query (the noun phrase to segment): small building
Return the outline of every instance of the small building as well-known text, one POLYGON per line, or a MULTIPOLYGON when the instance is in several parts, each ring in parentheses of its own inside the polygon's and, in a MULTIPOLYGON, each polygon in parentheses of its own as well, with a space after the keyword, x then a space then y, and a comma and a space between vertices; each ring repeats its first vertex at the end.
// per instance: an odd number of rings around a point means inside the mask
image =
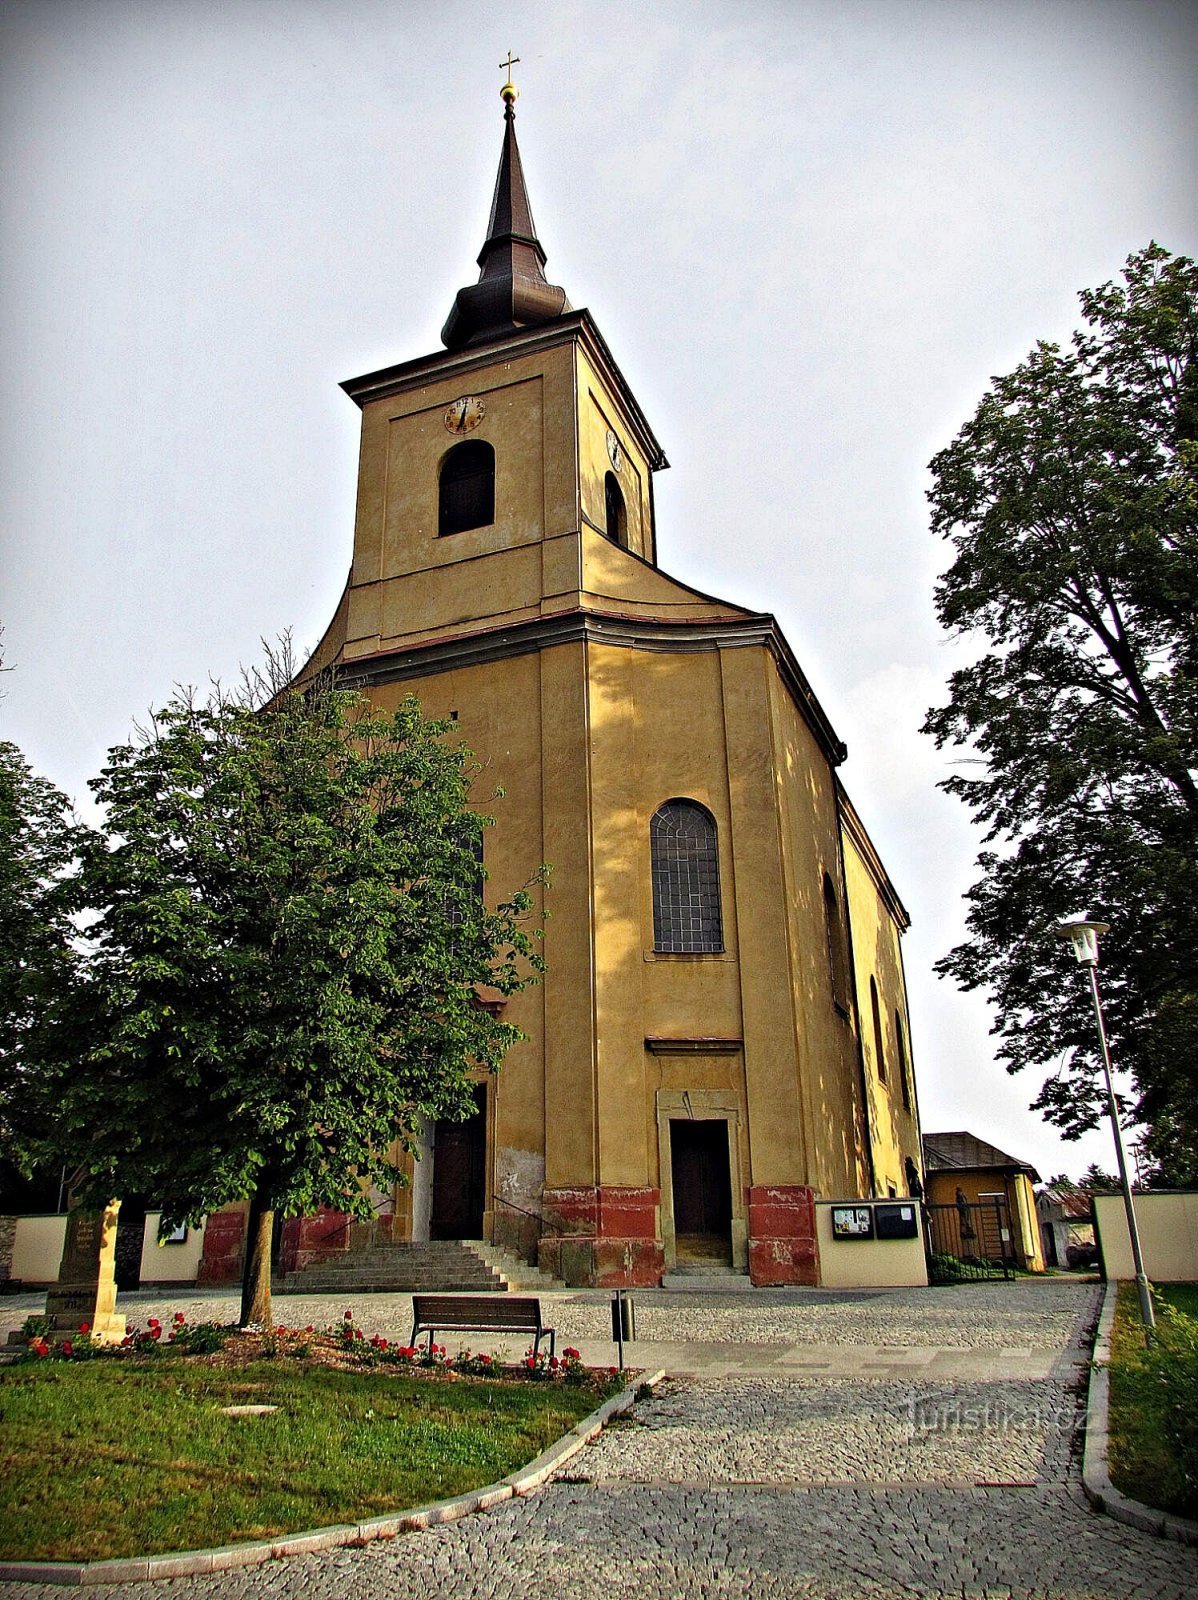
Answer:
POLYGON ((968 1131, 923 1134, 923 1147, 926 1203, 931 1209, 933 1246, 937 1247, 937 1220, 955 1212, 960 1221, 953 1231, 952 1255, 999 1253, 1027 1271, 1043 1272, 1045 1265, 1036 1210, 1034 1185, 1040 1181, 1035 1168, 968 1131))
POLYGON ((1045 1262, 1050 1267, 1089 1266, 1097 1259, 1097 1248, 1094 1236, 1091 1196, 1086 1192, 1061 1185, 1047 1185, 1036 1193, 1036 1207, 1045 1262))

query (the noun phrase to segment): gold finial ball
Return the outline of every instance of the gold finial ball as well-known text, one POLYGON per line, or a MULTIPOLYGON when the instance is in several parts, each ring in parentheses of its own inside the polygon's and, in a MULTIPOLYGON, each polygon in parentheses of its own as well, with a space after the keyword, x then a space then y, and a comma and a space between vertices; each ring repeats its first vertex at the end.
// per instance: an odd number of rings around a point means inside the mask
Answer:
POLYGON ((513 105, 519 93, 518 88, 510 81, 505 83, 500 92, 502 100, 508 105, 513 105))

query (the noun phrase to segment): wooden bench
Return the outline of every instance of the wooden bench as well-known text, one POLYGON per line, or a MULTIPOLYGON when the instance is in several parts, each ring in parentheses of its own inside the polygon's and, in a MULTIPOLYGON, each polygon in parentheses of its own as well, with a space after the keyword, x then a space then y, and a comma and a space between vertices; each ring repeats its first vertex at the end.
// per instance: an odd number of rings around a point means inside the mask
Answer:
POLYGON ((415 1347, 419 1333, 428 1332, 430 1344, 435 1342, 437 1332, 460 1331, 504 1333, 524 1333, 533 1336, 533 1353, 538 1354, 541 1338, 548 1336, 551 1359, 555 1354, 555 1329, 543 1324, 539 1299, 502 1294, 470 1296, 416 1293, 412 1296, 414 1319, 410 1344, 415 1347))

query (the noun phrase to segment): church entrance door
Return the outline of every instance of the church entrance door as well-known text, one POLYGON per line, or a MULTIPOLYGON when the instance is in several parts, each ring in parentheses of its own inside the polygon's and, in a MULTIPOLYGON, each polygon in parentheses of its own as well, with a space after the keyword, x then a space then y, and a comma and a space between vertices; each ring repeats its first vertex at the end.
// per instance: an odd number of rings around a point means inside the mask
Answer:
POLYGON ((670 1121, 671 1166, 676 1253, 679 1261, 700 1260, 731 1264, 731 1194, 728 1145, 728 1123, 724 1120, 685 1120, 670 1121))
POLYGON ((482 1237, 486 1192, 486 1089, 483 1084, 474 1087, 475 1110, 463 1123, 439 1120, 435 1123, 433 1146, 432 1202, 429 1236, 433 1239, 477 1239, 482 1237))

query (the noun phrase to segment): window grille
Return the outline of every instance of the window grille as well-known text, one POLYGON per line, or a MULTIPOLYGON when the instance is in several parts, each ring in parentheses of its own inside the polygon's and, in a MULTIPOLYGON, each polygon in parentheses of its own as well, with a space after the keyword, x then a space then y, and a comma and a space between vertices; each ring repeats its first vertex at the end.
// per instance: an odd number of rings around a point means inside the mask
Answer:
POLYGON ((650 827, 651 859, 655 951, 665 953, 713 953, 723 951, 717 834, 714 820, 706 810, 695 802, 675 799, 664 804, 653 816, 650 827))

